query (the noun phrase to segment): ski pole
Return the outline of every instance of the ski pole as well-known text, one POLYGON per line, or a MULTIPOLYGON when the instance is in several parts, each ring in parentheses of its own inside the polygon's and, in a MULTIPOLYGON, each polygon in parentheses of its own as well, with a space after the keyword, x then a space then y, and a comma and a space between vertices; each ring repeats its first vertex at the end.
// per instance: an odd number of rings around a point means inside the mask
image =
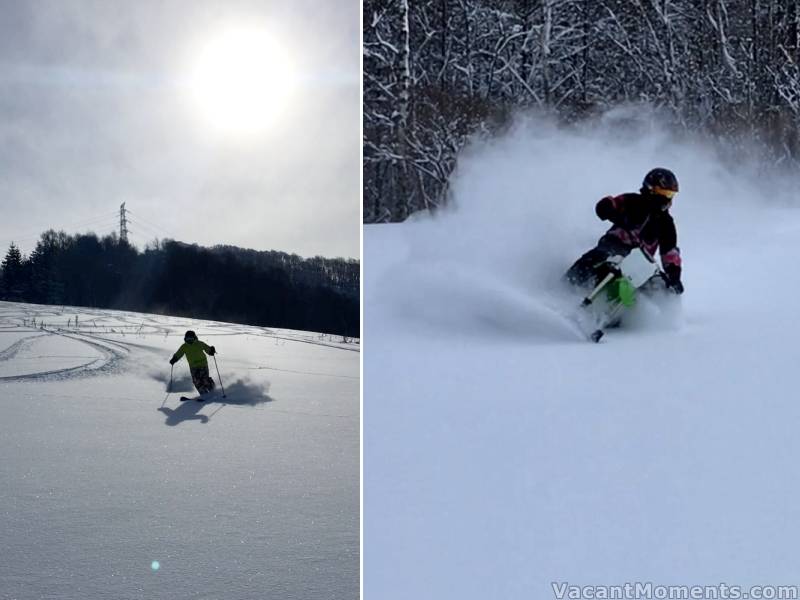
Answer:
POLYGON ((581 306, 587 306, 591 304, 595 298, 605 286, 608 283, 613 280, 616 275, 612 272, 607 274, 588 296, 586 296, 582 302, 581 306))
POLYGON ((221 379, 221 375, 220 375, 215 354, 211 356, 213 356, 215 364, 215 367, 217 371, 218 375, 218 379, 219 379, 223 394, 221 397, 226 398, 226 394, 225 392, 223 383, 221 379))

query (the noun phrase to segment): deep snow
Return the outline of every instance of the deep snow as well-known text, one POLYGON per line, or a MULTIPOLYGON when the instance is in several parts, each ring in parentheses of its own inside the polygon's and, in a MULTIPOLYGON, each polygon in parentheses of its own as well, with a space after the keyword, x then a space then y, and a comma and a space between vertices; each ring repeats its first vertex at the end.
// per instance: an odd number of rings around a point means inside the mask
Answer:
POLYGON ((565 131, 536 120, 523 123, 501 138, 476 144, 462 157, 453 184, 454 210, 402 224, 366 226, 364 241, 364 590, 366 598, 553 599, 552 583, 620 585, 638 581, 660 584, 797 584, 799 517, 800 404, 797 397, 798 279, 794 249, 800 230, 800 214, 795 201, 799 181, 769 181, 724 166, 703 146, 672 140, 650 123, 624 130, 615 117, 591 130, 565 131), (608 227, 594 216, 594 202, 605 195, 637 190, 645 171, 659 165, 676 171, 682 187, 673 207, 684 259, 685 295, 663 315, 653 305, 643 307, 630 326, 610 333, 598 346, 580 339, 562 313, 576 301, 559 288, 558 278, 608 227))
MULTIPOLYGON (((104 310, 0 303, 0 406, 3 412, 0 439, 0 599, 170 598, 239 599, 272 598, 357 598, 359 585, 359 346, 336 336, 104 310), (218 394, 207 403, 179 402, 180 393, 195 396, 185 359, 175 365, 173 393, 167 394, 171 355, 179 348, 185 329, 194 329, 202 340, 215 345, 227 399, 218 394)), ((211 375, 218 380, 212 359, 211 375)))

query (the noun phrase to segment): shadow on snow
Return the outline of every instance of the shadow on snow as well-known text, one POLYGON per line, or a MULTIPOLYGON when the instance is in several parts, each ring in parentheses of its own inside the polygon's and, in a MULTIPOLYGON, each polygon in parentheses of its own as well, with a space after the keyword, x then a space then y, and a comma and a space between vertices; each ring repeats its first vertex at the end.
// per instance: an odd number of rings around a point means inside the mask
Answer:
MULTIPOLYGON (((179 406, 173 409, 162 405, 158 410, 166 416, 165 425, 174 426, 188 420, 197 420, 205 424, 226 405, 255 407, 275 400, 268 395, 269 383, 262 384, 253 382, 246 379, 238 379, 225 388, 226 397, 222 398, 222 390, 218 387, 209 395, 207 399, 201 402, 194 400, 194 395, 190 401, 181 401, 179 406), (205 405, 219 405, 211 414, 205 415, 200 412, 205 405)), ((174 380, 172 390, 177 392, 176 388, 188 391, 184 386, 178 387, 174 380)), ((193 389, 189 378, 189 389, 193 389)))

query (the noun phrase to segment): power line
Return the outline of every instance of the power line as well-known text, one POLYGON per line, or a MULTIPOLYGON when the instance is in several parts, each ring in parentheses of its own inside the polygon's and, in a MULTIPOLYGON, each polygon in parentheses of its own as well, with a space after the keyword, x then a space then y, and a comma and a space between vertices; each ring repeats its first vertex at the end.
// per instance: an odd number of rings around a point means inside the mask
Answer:
MULTIPOLYGON (((111 213, 101 216, 97 216, 90 219, 81 220, 60 228, 64 230, 78 228, 96 224, 108 224, 111 219, 111 215, 116 215, 116 213, 111 213)), ((5 238, 4 241, 39 239, 42 232, 46 230, 31 231, 15 235, 13 238, 5 238)))
MULTIPOLYGON (((164 228, 162 226, 152 223, 140 216, 136 213, 135 215, 136 219, 141 223, 139 224, 144 224, 152 230, 157 231, 162 231, 161 235, 165 235, 171 238, 175 239, 175 236, 164 228)), ((132 215, 135 214, 129 210, 127 212, 132 215)))
POLYGON ((138 219, 128 219, 129 223, 136 225, 139 229, 143 229, 142 234, 145 235, 151 235, 156 238, 163 238, 168 237, 172 238, 172 236, 167 235, 157 230, 153 227, 146 224, 138 219))
POLYGON ((4 247, 14 243, 19 246, 37 243, 44 232, 51 229, 59 231, 73 231, 84 228, 100 229, 104 230, 109 229, 113 230, 115 223, 109 216, 105 216, 77 222, 64 227, 49 227, 38 232, 29 232, 21 234, 17 234, 0 240, 0 245, 4 247))

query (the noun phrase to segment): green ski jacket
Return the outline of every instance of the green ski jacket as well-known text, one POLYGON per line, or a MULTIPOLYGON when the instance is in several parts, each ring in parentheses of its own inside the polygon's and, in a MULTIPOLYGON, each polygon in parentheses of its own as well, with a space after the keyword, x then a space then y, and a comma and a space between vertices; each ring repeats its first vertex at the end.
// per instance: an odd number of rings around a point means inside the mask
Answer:
POLYGON ((184 343, 172 357, 176 361, 185 355, 190 367, 208 367, 208 362, 205 355, 210 349, 210 346, 201 341, 198 340, 192 343, 184 343))

